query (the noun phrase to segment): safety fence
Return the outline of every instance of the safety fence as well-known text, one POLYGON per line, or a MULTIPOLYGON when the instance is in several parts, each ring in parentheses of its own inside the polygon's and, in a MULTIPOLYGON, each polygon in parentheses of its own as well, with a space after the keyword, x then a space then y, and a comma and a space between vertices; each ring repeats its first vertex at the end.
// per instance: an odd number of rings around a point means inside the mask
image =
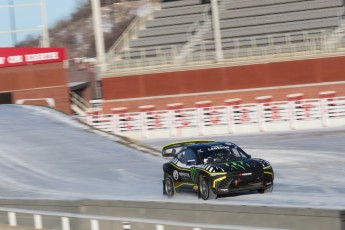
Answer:
POLYGON ((292 101, 266 102, 234 105, 206 107, 198 108, 185 108, 170 110, 156 110, 144 112, 129 112, 114 114, 106 114, 96 113, 78 117, 84 122, 98 129, 117 134, 140 139, 149 138, 157 138, 187 136, 194 136, 215 135, 231 133, 239 133, 277 131, 339 126, 345 124, 345 97, 335 97, 333 98, 307 99, 292 101))

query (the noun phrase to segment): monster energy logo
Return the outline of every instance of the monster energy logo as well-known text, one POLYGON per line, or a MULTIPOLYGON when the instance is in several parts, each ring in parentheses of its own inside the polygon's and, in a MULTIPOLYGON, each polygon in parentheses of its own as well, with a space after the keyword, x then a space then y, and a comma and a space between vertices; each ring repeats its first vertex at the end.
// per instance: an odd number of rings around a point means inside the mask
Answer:
POLYGON ((191 178, 194 184, 195 182, 196 184, 196 178, 197 180, 196 175, 196 170, 198 170, 194 167, 191 167, 190 170, 191 178))
POLYGON ((235 162, 231 162, 233 168, 234 166, 235 169, 239 169, 236 167, 243 168, 241 169, 245 170, 245 167, 243 167, 243 163, 241 160, 239 163, 235 162))

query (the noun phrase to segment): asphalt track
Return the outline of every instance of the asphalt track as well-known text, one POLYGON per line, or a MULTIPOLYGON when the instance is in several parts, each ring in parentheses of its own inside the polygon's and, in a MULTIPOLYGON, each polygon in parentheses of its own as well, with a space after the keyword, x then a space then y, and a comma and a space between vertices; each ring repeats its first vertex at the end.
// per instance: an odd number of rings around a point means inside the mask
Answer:
MULTIPOLYGON (((49 109, 31 106, 0 105, 0 198, 73 200, 84 199, 141 200, 154 200, 172 202, 202 202, 230 204, 314 207, 345 207, 345 127, 304 131, 293 131, 281 133, 261 133, 249 135, 235 135, 202 137, 206 139, 225 140, 233 141, 241 146, 254 157, 260 157, 270 161, 276 173, 275 187, 273 193, 265 194, 258 194, 254 192, 239 193, 209 201, 199 200, 195 194, 179 194, 170 200, 162 195, 162 165, 165 159, 140 152, 115 143, 112 139, 93 132, 87 127, 78 123, 72 118, 49 109)), ((170 142, 178 141, 183 139, 144 140, 147 145, 158 148, 170 142)))

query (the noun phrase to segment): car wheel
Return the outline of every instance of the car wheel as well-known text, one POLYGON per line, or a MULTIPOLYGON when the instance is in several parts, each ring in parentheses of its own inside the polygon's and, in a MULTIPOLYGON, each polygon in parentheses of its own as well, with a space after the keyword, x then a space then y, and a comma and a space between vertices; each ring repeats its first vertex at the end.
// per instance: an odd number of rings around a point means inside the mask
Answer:
POLYGON ((172 197, 175 193, 175 186, 172 178, 170 177, 172 176, 168 176, 165 178, 164 189, 165 187, 165 192, 168 197, 172 197))
POLYGON ((199 182, 199 193, 202 199, 206 200, 211 199, 215 199, 217 196, 213 191, 208 182, 207 179, 201 176, 199 182))
POLYGON ((271 185, 270 185, 264 188, 260 189, 258 189, 258 191, 260 194, 269 193, 273 191, 273 186, 274 188, 273 184, 271 185))

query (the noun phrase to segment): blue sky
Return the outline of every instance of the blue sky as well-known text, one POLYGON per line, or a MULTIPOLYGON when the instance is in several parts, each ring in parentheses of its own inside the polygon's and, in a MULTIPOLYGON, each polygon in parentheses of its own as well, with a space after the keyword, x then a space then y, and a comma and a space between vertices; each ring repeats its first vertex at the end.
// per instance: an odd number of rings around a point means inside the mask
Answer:
MULTIPOLYGON (((72 12, 76 9, 77 5, 88 0, 45 0, 46 4, 46 7, 48 24, 50 28, 56 24, 59 20, 69 18, 72 12)), ((17 8, 14 10, 16 25, 16 29, 28 29, 39 28, 42 24, 39 6, 26 6, 24 7, 17 8)), ((8 8, 0 8, 0 47, 9 47, 14 46, 11 34, 2 34, 1 31, 6 31, 11 29, 10 16, 10 12, 8 8)), ((12 0, 14 4, 40 3, 40 0, 12 0)), ((16 34, 18 42, 24 39, 31 33, 26 32, 16 34)), ((8 5, 11 0, 0 0, 0 6, 4 6, 8 5)), ((33 34, 39 34, 39 31, 33 34)))

